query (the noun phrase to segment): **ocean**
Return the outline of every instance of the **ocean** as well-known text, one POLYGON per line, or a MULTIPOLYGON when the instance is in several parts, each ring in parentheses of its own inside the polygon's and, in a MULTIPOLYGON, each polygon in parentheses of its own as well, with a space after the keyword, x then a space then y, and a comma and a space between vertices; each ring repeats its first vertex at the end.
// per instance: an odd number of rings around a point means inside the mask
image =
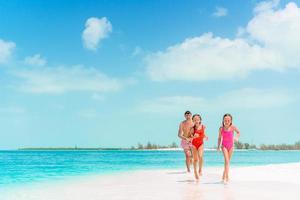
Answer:
MULTIPOLYGON (((132 170, 155 169, 180 169, 185 170, 184 155, 182 151, 166 150, 114 150, 92 151, 17 151, 0 151, 0 188, 49 181, 62 180, 76 176, 99 174, 111 174, 120 172, 124 172, 132 170)), ((283 163, 300 162, 300 151, 266 151, 251 150, 247 151, 235 151, 231 162, 231 166, 251 166, 272 164, 283 163)), ((223 166, 223 157, 221 152, 207 150, 204 154, 204 167, 215 166, 223 166)))

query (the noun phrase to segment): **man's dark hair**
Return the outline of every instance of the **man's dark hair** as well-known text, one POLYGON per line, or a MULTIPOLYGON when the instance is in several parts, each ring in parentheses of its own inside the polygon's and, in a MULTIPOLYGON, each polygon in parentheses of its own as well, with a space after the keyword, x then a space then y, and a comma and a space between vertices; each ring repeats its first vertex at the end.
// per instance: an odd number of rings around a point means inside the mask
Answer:
POLYGON ((191 112, 189 111, 187 111, 183 114, 188 115, 186 114, 191 114, 191 112))

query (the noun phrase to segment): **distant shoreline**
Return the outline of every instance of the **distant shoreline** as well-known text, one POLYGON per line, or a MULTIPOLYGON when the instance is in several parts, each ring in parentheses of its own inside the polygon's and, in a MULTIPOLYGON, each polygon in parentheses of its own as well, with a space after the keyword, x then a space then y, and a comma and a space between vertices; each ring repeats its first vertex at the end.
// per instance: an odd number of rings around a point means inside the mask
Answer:
MULTIPOLYGON (((122 148, 21 148, 17 149, 1 149, 1 151, 183 151, 183 149, 181 148, 168 148, 148 149, 140 149, 122 148)), ((236 147, 235 151, 300 151, 299 149, 254 149, 237 149, 236 147)), ((206 148, 203 150, 208 151, 217 151, 217 149, 215 148, 206 148)))
POLYGON ((79 151, 85 151, 83 150, 92 151, 105 151, 116 150, 121 151, 119 150, 127 151, 131 151, 148 150, 167 150, 178 151, 183 149, 179 148, 166 148, 148 149, 141 149, 123 148, 67 148, 69 147, 63 148, 65 147, 59 148, 51 148, 45 147, 47 148, 20 148, 16 150, 20 151, 24 151, 37 150, 42 150, 57 151, 62 150, 79 151))
POLYGON ((52 151, 61 150, 70 150, 74 151, 91 150, 97 151, 100 150, 133 150, 129 148, 80 148, 64 147, 39 147, 37 148, 31 147, 27 148, 22 148, 16 149, 20 151, 37 150, 54 150, 52 151))
MULTIPOLYGON (((45 151, 45 150, 52 151, 60 151, 64 150, 75 151, 95 151, 116 150, 122 150, 126 151, 130 150, 134 151, 141 150, 162 150, 179 151, 183 149, 180 147, 174 142, 172 144, 164 146, 155 144, 149 142, 145 145, 144 145, 140 143, 135 147, 136 146, 132 146, 129 148, 123 148, 117 147, 113 148, 93 147, 79 147, 75 146, 73 147, 27 147, 19 148, 16 150, 25 151, 35 150, 38 151, 38 150, 45 151)), ((240 151, 247 150, 254 150, 252 151, 259 150, 263 151, 272 150, 278 151, 283 150, 290 150, 292 151, 296 150, 300 150, 300 141, 297 142, 293 144, 276 144, 267 145, 263 144, 258 147, 256 145, 247 143, 237 142, 234 143, 235 150, 242 150, 240 151)), ((205 150, 210 151, 214 151, 218 148, 214 147, 206 147, 205 150)))

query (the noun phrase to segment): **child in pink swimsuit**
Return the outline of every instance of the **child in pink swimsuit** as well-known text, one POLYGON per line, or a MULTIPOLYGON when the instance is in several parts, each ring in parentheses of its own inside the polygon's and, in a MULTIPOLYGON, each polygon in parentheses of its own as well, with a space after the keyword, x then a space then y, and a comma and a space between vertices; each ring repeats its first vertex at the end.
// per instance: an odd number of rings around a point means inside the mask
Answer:
POLYGON ((240 133, 238 129, 232 124, 232 116, 229 114, 225 114, 223 117, 222 128, 221 126, 219 130, 218 145, 218 149, 219 151, 222 143, 222 150, 224 158, 224 170, 222 179, 224 183, 227 183, 229 180, 229 170, 230 160, 232 156, 234 148, 234 132, 238 133, 237 134, 237 136, 236 140, 240 137, 240 133))
POLYGON ((224 127, 221 127, 222 141, 222 147, 224 147, 228 152, 232 149, 234 141, 234 131, 232 130, 225 130, 224 127))

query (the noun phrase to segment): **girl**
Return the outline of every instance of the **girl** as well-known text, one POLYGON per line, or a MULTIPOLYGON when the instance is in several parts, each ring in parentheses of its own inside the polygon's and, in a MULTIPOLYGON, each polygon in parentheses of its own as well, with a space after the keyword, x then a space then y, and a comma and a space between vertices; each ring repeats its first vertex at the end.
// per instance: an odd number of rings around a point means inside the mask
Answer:
POLYGON ((192 152, 193 156, 194 172, 196 180, 200 179, 199 178, 199 174, 200 176, 202 175, 203 157, 203 153, 204 149, 203 140, 204 139, 208 140, 208 138, 205 134, 205 126, 201 123, 202 119, 200 115, 199 114, 195 114, 192 118, 194 125, 191 129, 190 133, 192 137, 192 152), (197 165, 199 161, 199 167, 197 170, 197 165))
POLYGON ((222 125, 219 130, 218 145, 218 149, 220 152, 220 146, 222 143, 222 150, 224 158, 224 170, 222 179, 224 183, 227 183, 229 180, 229 170, 230 160, 232 156, 234 148, 233 146, 234 144, 234 139, 237 141, 240 136, 240 132, 239 131, 232 123, 232 116, 229 114, 225 114, 223 117, 222 125), (234 138, 234 132, 238 133, 237 134, 237 138, 234 138))

